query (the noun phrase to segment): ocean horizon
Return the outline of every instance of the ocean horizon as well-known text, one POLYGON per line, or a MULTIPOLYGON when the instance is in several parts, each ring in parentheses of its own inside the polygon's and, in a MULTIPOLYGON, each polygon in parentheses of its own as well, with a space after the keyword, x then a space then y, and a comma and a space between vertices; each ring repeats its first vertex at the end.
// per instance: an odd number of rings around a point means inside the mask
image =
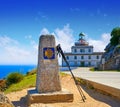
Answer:
MULTIPOLYGON (((38 65, 0 65, 0 79, 3 79, 7 77, 7 75, 8 75, 13 72, 18 72, 24 75, 28 72, 38 67, 36 66, 38 65)), ((69 71, 68 67, 65 67, 59 66, 59 70, 62 72, 67 71, 69 71)), ((71 67, 71 69, 75 69, 77 67, 71 67)))
POLYGON ((0 65, 0 79, 6 78, 8 74, 12 73, 13 72, 18 72, 24 74, 24 75, 28 72, 36 68, 38 66, 36 65, 0 65))

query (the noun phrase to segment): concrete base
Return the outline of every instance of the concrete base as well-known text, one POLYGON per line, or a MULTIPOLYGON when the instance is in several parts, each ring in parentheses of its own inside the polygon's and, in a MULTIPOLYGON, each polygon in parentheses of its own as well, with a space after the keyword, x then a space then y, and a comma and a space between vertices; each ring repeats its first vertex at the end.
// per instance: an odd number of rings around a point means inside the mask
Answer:
POLYGON ((65 102, 72 102, 73 100, 73 94, 68 91, 64 89, 61 91, 56 92, 42 93, 38 93, 36 89, 30 89, 29 91, 28 89, 27 99, 28 103, 27 101, 28 105, 29 105, 33 103, 50 103, 65 102))

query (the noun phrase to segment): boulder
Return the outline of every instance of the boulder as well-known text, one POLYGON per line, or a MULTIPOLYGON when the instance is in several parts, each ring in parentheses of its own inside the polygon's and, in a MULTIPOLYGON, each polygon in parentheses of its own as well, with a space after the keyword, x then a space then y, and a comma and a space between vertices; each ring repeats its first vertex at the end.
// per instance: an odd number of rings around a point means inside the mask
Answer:
POLYGON ((8 98, 8 97, 4 95, 5 94, 1 92, 0 95, 0 107, 14 107, 14 106, 8 98))

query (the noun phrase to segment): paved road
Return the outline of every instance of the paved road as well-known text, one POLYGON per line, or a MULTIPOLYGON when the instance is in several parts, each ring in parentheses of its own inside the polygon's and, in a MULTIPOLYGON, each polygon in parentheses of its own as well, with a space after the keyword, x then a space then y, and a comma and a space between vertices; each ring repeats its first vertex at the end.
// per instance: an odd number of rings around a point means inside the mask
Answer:
MULTIPOLYGON (((77 77, 78 77, 88 80, 96 82, 102 84, 116 88, 120 89, 120 72, 105 72, 101 71, 103 72, 99 71, 95 72, 89 71, 89 68, 76 68, 78 69, 74 69, 72 70, 74 75, 77 77)), ((70 73, 68 71, 65 73, 70 73)))

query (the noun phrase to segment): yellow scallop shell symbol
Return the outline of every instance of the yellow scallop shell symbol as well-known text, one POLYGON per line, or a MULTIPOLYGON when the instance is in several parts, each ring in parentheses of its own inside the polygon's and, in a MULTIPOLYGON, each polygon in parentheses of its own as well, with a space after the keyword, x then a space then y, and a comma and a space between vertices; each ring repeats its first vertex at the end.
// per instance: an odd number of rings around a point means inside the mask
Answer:
POLYGON ((53 55, 53 51, 51 49, 47 49, 45 52, 45 56, 48 58, 51 58, 53 55))

